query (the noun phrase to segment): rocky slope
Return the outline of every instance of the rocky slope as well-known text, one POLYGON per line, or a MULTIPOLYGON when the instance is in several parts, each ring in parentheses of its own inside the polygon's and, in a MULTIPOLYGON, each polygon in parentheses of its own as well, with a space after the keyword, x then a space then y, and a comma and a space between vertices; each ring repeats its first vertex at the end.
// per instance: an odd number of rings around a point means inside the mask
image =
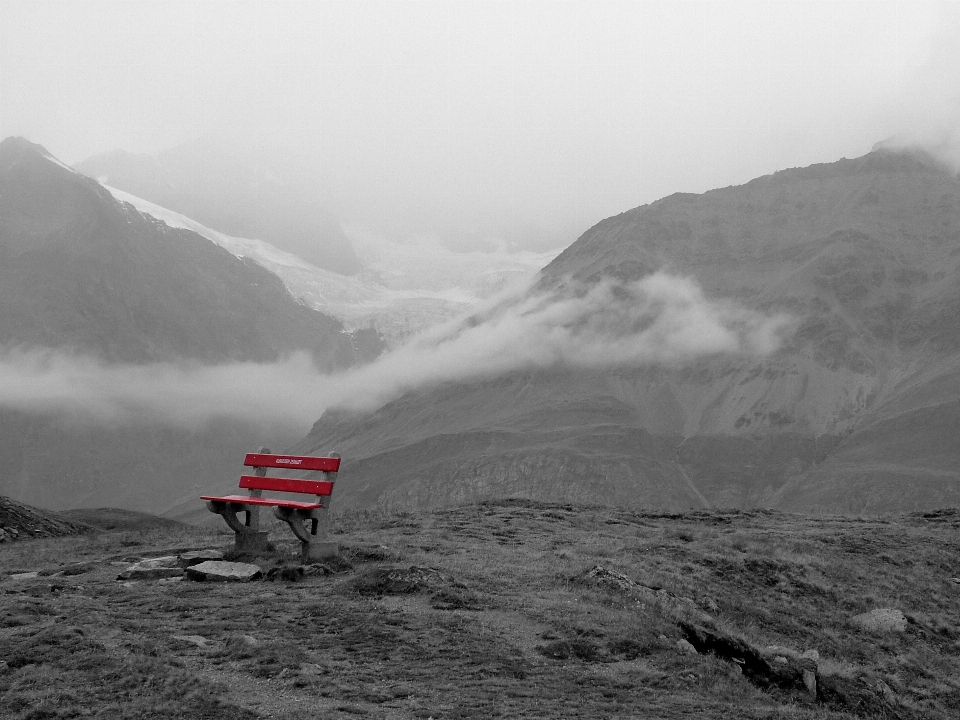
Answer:
POLYGON ((0 543, 47 537, 54 537, 84 533, 93 530, 90 526, 78 520, 13 501, 9 497, 0 496, 0 543))
POLYGON ((768 505, 807 510, 887 511, 957 504, 960 493, 960 447, 952 440, 960 409, 960 187, 957 177, 924 154, 878 151, 856 159, 786 171, 701 195, 677 194, 598 223, 543 270, 541 288, 640 278, 660 269, 695 278, 709 297, 793 318, 780 350, 766 357, 718 356, 691 362, 597 370, 550 369, 509 374, 497 380, 453 385, 409 395, 365 417, 328 413, 298 449, 339 449, 345 457, 341 500, 346 504, 378 502, 421 505, 503 495, 664 507, 768 505))

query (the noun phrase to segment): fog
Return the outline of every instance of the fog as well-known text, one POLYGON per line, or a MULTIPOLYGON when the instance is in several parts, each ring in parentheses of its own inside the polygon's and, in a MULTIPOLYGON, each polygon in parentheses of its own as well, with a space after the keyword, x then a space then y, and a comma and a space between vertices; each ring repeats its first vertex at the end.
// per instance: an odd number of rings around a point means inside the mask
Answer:
POLYGON ((433 329, 368 365, 335 374, 319 373, 305 353, 271 364, 241 363, 211 366, 195 364, 107 365, 93 358, 57 350, 15 348, 0 355, 0 407, 110 424, 144 421, 196 426, 216 417, 253 418, 305 432, 326 408, 369 411, 409 391, 453 381, 470 381, 522 370, 563 366, 590 368, 676 364, 716 355, 762 356, 774 351, 790 327, 790 318, 763 314, 722 299, 706 297, 694 279, 657 272, 638 281, 621 283, 610 280, 587 288, 568 280, 563 291, 538 292, 522 285, 494 299, 470 318, 433 329))
POLYGON ((69 163, 115 148, 150 154, 199 138, 216 138, 252 152, 282 150, 299 182, 319 188, 341 221, 403 232, 464 232, 564 246, 601 219, 677 191, 697 192, 738 183, 779 169, 857 156, 890 136, 938 137, 951 132, 957 118, 957 15, 954 4, 934 2, 570 2, 211 2, 53 2, 0 2, 0 136, 23 135, 69 163))

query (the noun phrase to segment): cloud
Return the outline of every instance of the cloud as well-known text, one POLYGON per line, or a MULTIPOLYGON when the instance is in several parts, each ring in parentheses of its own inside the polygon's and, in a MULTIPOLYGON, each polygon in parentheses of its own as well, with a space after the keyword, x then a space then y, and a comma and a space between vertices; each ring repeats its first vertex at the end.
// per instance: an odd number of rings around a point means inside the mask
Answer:
POLYGON ((955 3, 947 3, 937 8, 936 32, 927 40, 924 56, 898 88, 895 99, 888 111, 892 116, 893 135, 875 146, 895 150, 918 148, 924 150, 949 166, 954 173, 960 171, 960 86, 955 82, 960 70, 960 7, 955 3))
POLYGON ((273 364, 237 363, 214 365, 159 363, 143 365, 106 364, 97 359, 60 350, 16 348, 0 356, 0 406, 73 418, 93 419, 108 423, 158 420, 180 425, 198 425, 213 417, 256 418, 263 421, 301 426, 314 420, 323 409, 319 399, 325 383, 306 353, 298 354, 273 364))
POLYGON ((695 280, 660 272, 629 283, 608 280, 586 287, 568 281, 561 290, 542 292, 525 288, 500 296, 472 316, 425 333, 368 365, 336 374, 321 374, 303 353, 272 364, 238 363, 211 366, 192 364, 109 365, 92 358, 56 350, 14 349, 0 356, 0 406, 45 413, 91 418, 110 423, 148 419, 192 426, 218 416, 250 418, 307 428, 328 408, 371 410, 407 392, 448 382, 488 378, 519 370, 556 367, 603 368, 682 363, 715 354, 762 356, 776 350, 790 321, 783 316, 768 316, 726 300, 708 299, 695 280))
POLYGON ((708 300, 694 280, 659 272, 628 284, 609 279, 589 287, 566 284, 564 292, 524 293, 500 298, 467 322, 460 322, 426 334, 371 365, 344 374, 346 395, 331 398, 331 405, 369 409, 414 388, 451 381, 487 378, 518 370, 559 366, 597 368, 679 363, 715 354, 764 355, 775 350, 789 320, 782 316, 770 317, 726 301, 708 300))

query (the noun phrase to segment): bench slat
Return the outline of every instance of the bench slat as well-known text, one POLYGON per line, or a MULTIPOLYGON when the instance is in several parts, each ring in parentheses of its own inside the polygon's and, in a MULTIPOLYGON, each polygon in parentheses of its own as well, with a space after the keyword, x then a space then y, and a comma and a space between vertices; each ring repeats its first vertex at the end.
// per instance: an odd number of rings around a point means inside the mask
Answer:
POLYGON ((323 508, 322 504, 317 502, 312 503, 288 500, 265 498, 258 498, 242 495, 232 495, 228 496, 201 496, 201 500, 223 502, 248 505, 273 506, 288 507, 306 510, 323 508))
POLYGON ((247 489, 256 489, 280 492, 288 492, 308 494, 312 495, 331 496, 333 491, 334 483, 329 481, 318 481, 288 478, 242 475, 240 478, 239 487, 247 489))
POLYGON ((341 460, 340 458, 264 454, 260 453, 250 453, 245 456, 244 465, 246 466, 332 472, 338 472, 341 460))

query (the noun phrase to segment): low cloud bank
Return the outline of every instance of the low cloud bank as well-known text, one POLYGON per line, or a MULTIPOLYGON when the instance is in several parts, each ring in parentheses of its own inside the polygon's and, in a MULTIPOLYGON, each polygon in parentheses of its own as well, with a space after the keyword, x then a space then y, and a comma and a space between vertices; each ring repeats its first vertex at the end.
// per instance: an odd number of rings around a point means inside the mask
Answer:
POLYGON ((533 292, 528 289, 499 297, 469 318, 426 333, 368 365, 336 374, 321 374, 304 353, 271 364, 239 363, 211 366, 192 364, 109 365, 88 357, 54 350, 14 349, 0 356, 0 406, 35 412, 91 418, 110 423, 146 420, 195 425, 214 417, 252 418, 307 428, 328 408, 372 410, 406 392, 447 382, 488 378, 519 370, 560 366, 591 368, 675 364, 719 354, 759 356, 775 351, 790 321, 783 316, 768 316, 728 301, 708 299, 694 280, 659 272, 631 283, 607 281, 584 288, 568 283, 563 291, 533 292))

